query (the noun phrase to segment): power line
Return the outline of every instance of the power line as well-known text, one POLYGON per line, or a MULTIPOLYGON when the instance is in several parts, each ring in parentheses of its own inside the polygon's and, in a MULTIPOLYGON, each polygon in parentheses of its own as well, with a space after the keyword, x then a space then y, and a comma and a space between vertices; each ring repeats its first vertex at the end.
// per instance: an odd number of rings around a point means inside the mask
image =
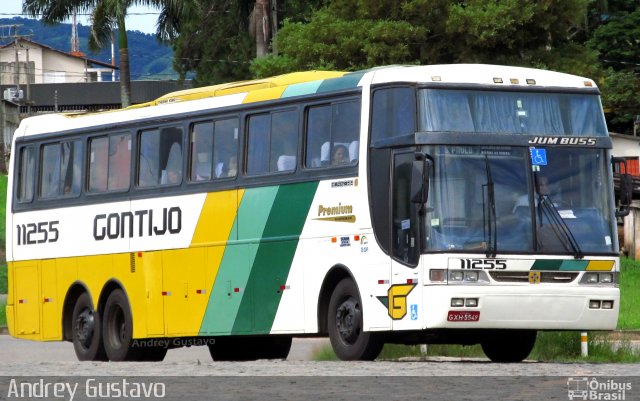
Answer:
MULTIPOLYGON (((162 13, 158 12, 131 12, 133 13, 129 13, 125 14, 128 16, 145 15, 159 15, 162 13)), ((30 14, 22 13, 0 13, 0 16, 23 16, 33 18, 37 18, 30 14)), ((92 14, 90 13, 78 13, 75 15, 80 16, 92 16, 92 14)))

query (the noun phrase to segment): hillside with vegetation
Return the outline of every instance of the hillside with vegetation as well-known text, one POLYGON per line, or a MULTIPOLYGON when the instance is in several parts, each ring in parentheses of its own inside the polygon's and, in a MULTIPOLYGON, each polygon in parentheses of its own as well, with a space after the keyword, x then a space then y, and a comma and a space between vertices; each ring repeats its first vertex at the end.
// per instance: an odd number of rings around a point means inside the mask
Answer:
MULTIPOLYGON (((178 74, 174 70, 172 65, 173 53, 170 45, 159 43, 155 36, 151 34, 146 34, 139 31, 128 31, 129 49, 132 80, 149 80, 158 79, 165 80, 178 78, 178 74)), ((31 35, 28 39, 65 52, 69 52, 71 48, 71 24, 46 25, 37 20, 16 17, 0 19, 0 25, 21 25, 18 29, 18 33, 22 35, 31 35)), ((88 58, 108 63, 111 63, 111 51, 109 45, 96 54, 89 51, 88 44, 89 26, 78 24, 78 31, 80 50, 86 54, 88 58)), ((115 52, 117 65, 119 63, 117 43, 115 52)), ((0 45, 8 44, 8 39, 0 40, 0 45)), ((8 36, 6 32, 0 32, 1 36, 8 36)))

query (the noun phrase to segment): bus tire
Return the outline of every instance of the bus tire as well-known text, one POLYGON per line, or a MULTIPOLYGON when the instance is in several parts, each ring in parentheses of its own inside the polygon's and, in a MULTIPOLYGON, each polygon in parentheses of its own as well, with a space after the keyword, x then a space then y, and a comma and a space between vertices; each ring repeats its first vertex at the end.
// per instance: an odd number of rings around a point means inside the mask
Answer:
POLYGON ((534 346, 536 341, 537 331, 533 330, 505 330, 493 333, 485 338, 481 342, 481 346, 485 354, 492 362, 509 363, 520 362, 527 358, 534 346))
POLYGON ((72 341, 77 358, 81 361, 106 361, 107 358, 102 338, 102 334, 100 314, 94 310, 88 293, 84 292, 77 298, 72 314, 72 341))
POLYGON ((142 354, 142 348, 138 347, 133 347, 132 318, 129 303, 124 293, 121 289, 115 289, 109 296, 105 304, 103 316, 103 338, 105 350, 110 361, 137 361, 142 354))
POLYGON ((341 360, 374 360, 379 354, 384 344, 379 333, 367 332, 363 331, 362 303, 358 290, 354 282, 347 278, 339 282, 333 292, 329 301, 328 320, 328 331, 333 350, 341 360))

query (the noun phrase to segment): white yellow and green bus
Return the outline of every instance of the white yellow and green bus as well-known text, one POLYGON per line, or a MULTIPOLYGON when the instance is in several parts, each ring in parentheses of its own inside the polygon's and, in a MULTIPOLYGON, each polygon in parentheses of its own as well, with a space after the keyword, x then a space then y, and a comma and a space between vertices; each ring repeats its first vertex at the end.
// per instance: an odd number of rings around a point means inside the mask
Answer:
POLYGON ((329 336, 334 351, 343 361, 376 359, 384 343, 418 344, 429 343, 479 344, 492 361, 521 361, 529 355, 539 330, 606 330, 615 329, 619 312, 617 215, 612 184, 611 146, 596 85, 592 80, 551 71, 490 65, 388 66, 354 73, 311 71, 171 93, 149 103, 111 112, 42 115, 22 120, 12 145, 7 202, 8 326, 13 337, 32 340, 73 342, 78 360, 162 360, 170 347, 206 344, 214 361, 286 358, 293 337, 329 336))

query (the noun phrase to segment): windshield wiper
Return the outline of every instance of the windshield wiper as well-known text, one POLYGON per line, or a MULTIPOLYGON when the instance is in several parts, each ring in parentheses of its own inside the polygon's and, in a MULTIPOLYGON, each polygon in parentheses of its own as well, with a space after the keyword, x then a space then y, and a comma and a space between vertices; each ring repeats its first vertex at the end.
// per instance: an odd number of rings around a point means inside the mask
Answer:
POLYGON ((557 208, 548 195, 539 194, 538 199, 538 214, 540 227, 544 226, 542 216, 544 215, 550 223, 550 225, 556 236, 567 250, 572 249, 575 259, 582 259, 584 255, 578 243, 569 228, 560 214, 557 208))
MULTIPOLYGON (((487 201, 488 205, 483 205, 483 224, 484 238, 487 239, 487 250, 486 257, 488 258, 497 256, 497 242, 496 223, 497 219, 495 205, 495 194, 494 185, 489 160, 487 155, 485 155, 485 166, 487 182, 483 187, 487 186, 487 201)), ((483 202, 484 200, 484 190, 483 192, 483 202)))

